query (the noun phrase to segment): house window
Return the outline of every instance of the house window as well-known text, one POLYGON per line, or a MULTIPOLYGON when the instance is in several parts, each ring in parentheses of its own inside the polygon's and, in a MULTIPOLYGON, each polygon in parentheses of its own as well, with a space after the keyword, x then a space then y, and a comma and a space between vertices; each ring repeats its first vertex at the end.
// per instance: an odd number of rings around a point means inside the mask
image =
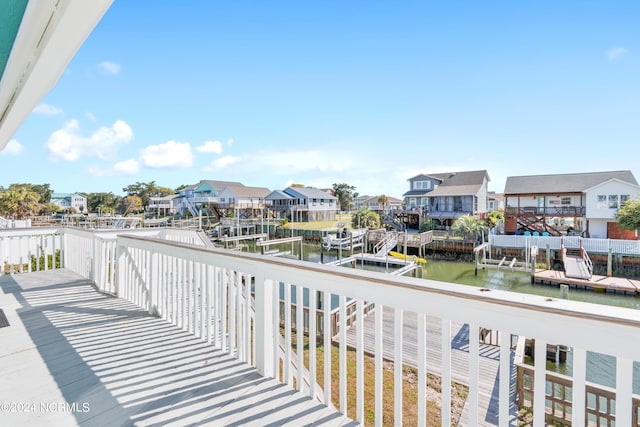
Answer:
POLYGON ((604 208, 608 208, 607 197, 606 195, 598 195, 597 198, 597 206, 599 209, 604 208))
POLYGON ((611 208, 618 208, 618 195, 609 195, 608 198, 608 207, 611 208))
POLYGON ((430 183, 431 185, 430 181, 415 181, 414 184, 414 190, 428 190, 431 188, 430 183))
POLYGON ((630 199, 630 195, 626 194, 627 195, 620 195, 620 207, 623 207, 628 200, 630 199))
POLYGON ((415 207, 416 205, 416 198, 411 198, 410 197, 409 202, 410 207, 415 207))
POLYGON ((571 205, 571 197, 562 197, 561 200, 561 204, 564 205, 571 205))

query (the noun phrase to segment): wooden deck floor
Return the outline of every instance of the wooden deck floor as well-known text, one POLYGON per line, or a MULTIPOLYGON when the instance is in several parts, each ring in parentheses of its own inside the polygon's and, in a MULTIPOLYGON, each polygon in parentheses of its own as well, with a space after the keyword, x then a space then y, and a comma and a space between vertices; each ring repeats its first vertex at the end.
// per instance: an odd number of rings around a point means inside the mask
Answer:
POLYGON ((537 270, 535 274, 535 282, 549 283, 557 285, 562 284, 566 284, 572 286, 610 291, 630 293, 635 294, 640 293, 640 281, 632 279, 615 277, 610 277, 598 275, 594 275, 587 279, 583 279, 567 277, 564 271, 554 270, 537 270))
POLYGON ((356 425, 353 421, 274 380, 263 378, 256 370, 160 319, 154 318, 126 301, 99 293, 84 280, 66 269, 12 276, 0 276, 0 304, 11 326, 0 328, 0 425, 59 426, 83 426, 254 425, 265 426, 300 425, 356 425))
MULTIPOLYGON (((480 389, 478 396, 479 406, 478 411, 479 415, 478 426, 498 426, 499 352, 498 346, 480 345, 479 376, 480 389)), ((469 366, 469 333, 467 325, 452 324, 452 380, 468 386, 469 366)), ((439 318, 427 317, 427 370, 439 376, 442 372, 441 345, 441 328, 439 318)), ((403 318, 403 363, 417 368, 417 317, 415 313, 405 312, 403 318)), ((383 327, 384 331, 383 346, 384 359, 394 361, 394 309, 385 306, 384 310, 383 327)), ((376 310, 372 310, 365 318, 364 325, 364 340, 365 352, 375 355, 375 342, 374 338, 376 310)), ((347 345, 355 349, 356 337, 355 327, 350 327, 347 331, 347 345)), ((512 367, 510 381, 511 402, 514 402, 515 390, 515 370, 511 362, 512 367)), ((465 408, 460 421, 460 425, 475 425, 468 422, 468 414, 465 408)), ((516 406, 512 403, 510 410, 512 423, 515 418, 516 406)), ((339 335, 333 339, 339 341, 339 335)))

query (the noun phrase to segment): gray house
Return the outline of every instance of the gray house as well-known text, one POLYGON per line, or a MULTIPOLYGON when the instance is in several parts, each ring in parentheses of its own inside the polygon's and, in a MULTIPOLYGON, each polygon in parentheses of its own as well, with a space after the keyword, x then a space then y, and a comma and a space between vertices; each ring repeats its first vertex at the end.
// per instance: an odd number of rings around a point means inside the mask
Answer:
POLYGON ((405 208, 406 221, 414 224, 419 223, 419 217, 428 217, 437 220, 443 225, 450 225, 458 217, 470 214, 484 216, 488 211, 488 183, 490 179, 486 170, 430 174, 421 174, 408 179, 411 188, 403 195, 405 208))

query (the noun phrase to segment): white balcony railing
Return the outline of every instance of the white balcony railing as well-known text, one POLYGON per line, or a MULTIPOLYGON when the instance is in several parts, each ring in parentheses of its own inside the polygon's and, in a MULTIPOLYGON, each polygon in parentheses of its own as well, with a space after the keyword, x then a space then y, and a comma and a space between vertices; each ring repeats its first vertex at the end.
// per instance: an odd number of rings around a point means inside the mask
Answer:
POLYGON ((610 252, 622 255, 640 255, 640 240, 627 240, 584 238, 576 236, 563 236, 559 237, 549 236, 497 235, 489 235, 489 244, 494 247, 527 248, 534 246, 544 249, 548 247, 553 250, 558 250, 563 246, 570 248, 583 248, 589 253, 597 253, 606 254, 610 252))
MULTIPOLYGON (((500 375, 494 379, 499 426, 515 424, 514 400, 511 395, 513 362, 512 335, 534 339, 536 354, 545 354, 548 343, 572 347, 572 371, 564 378, 572 390, 563 404, 569 405, 573 425, 585 425, 590 386, 586 381, 587 353, 592 352, 611 355, 616 362, 609 373, 615 380, 611 399, 615 400, 615 424, 621 426, 636 425, 638 409, 633 396, 633 361, 640 361, 640 311, 485 289, 292 260, 224 250, 164 240, 159 236, 124 234, 106 237, 100 233, 63 229, 62 234, 65 266, 95 282, 98 287, 135 303, 256 367, 261 374, 281 380, 327 402, 331 400, 332 361, 330 351, 316 356, 320 337, 326 344, 332 340, 332 305, 318 302, 336 301, 342 313, 337 328, 340 337, 350 321, 355 329, 356 376, 348 378, 343 374, 346 367, 346 352, 339 351, 340 384, 335 403, 341 412, 347 412, 347 381, 355 382, 355 413, 347 414, 361 422, 365 420, 365 397, 371 391, 375 401, 374 417, 378 426, 382 423, 383 371, 383 341, 391 337, 384 330, 384 322, 392 321, 392 352, 394 361, 393 390, 394 424, 402 425, 403 408, 410 403, 403 400, 403 363, 408 360, 408 346, 414 348, 417 355, 418 398, 416 404, 420 425, 426 425, 426 374, 439 362, 441 381, 441 424, 449 426, 451 419, 452 372, 463 368, 468 388, 466 426, 479 423, 481 376, 480 329, 498 331, 500 375), (461 368, 452 362, 452 331, 455 324, 468 324, 469 338, 464 350, 468 355, 468 365, 461 368), (364 347, 369 338, 375 341, 375 372, 373 385, 364 381, 364 347), (364 336, 364 308, 372 304, 375 308, 367 315, 375 315, 375 326, 370 335, 364 336), (410 317, 416 319, 416 341, 408 344, 409 336, 401 323, 410 317), (435 323, 441 338, 436 345, 427 339, 427 328, 435 323), (292 332, 302 325, 308 332, 308 343, 300 332, 294 341, 292 332), (355 313, 345 317, 347 303, 356 305, 355 313), (324 378, 324 389, 306 378, 324 378), (306 310, 291 308, 303 300, 306 310), (316 357, 324 358, 321 372, 316 357)), ((534 426, 543 426, 554 391, 547 390, 546 357, 535 358, 527 390, 531 400, 534 426)))

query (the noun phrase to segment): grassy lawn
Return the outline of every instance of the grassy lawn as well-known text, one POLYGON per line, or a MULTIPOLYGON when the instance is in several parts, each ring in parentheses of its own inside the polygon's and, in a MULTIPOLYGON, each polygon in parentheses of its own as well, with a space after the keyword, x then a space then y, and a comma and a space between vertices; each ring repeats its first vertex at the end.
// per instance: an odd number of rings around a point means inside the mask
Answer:
POLYGON ((338 214, 335 221, 327 221, 305 222, 289 222, 280 227, 284 229, 305 230, 321 230, 342 228, 347 227, 349 230, 351 227, 351 214, 338 214))
MULTIPOLYGON (((403 370, 403 425, 417 425, 418 407, 417 409, 418 393, 417 386, 418 382, 417 369, 404 365, 403 370)), ((375 420, 375 357, 364 354, 364 412, 365 416, 364 425, 373 427, 375 420)), ((394 363, 384 361, 383 366, 383 425, 394 425, 394 363)), ((434 375, 428 374, 427 383, 427 426, 441 426, 440 394, 441 388, 440 378, 434 375)), ((356 351, 347 349, 347 416, 356 419, 356 351)), ((332 379, 331 387, 332 401, 336 408, 340 409, 340 395, 339 348, 334 345, 330 346, 332 379)), ((468 387, 452 382, 452 406, 451 425, 456 426, 468 394, 468 387)), ((320 343, 316 349, 317 383, 324 389, 324 355, 325 347, 320 343)), ((305 366, 309 367, 309 358, 308 339, 305 335, 305 366)), ((295 333, 291 334, 294 347, 296 342, 295 333)))

